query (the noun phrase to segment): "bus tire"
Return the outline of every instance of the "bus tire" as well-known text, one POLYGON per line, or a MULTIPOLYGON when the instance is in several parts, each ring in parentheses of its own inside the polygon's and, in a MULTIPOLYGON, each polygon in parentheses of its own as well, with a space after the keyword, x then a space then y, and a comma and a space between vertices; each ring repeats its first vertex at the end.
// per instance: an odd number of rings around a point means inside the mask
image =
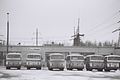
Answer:
POLYGON ((92 71, 92 69, 87 69, 90 71, 92 71))
POLYGON ((61 71, 65 70, 63 69, 65 68, 60 68, 61 71))
POLYGON ((103 71, 103 69, 98 69, 98 71, 103 71))
POLYGON ((52 71, 54 69, 50 68, 48 69, 52 71))
POLYGON ((41 70, 41 67, 35 69, 40 70, 41 70))
POLYGON ((6 67, 6 69, 10 69, 10 67, 6 67))
POLYGON ((86 68, 87 71, 90 71, 88 70, 90 69, 86 68))
POLYGON ((105 72, 110 72, 110 70, 109 69, 105 69, 104 68, 105 72))
POLYGON ((72 70, 72 68, 68 69, 71 70, 72 70))
POLYGON ((84 69, 77 69, 78 71, 82 71, 84 69))
POLYGON ((27 67, 27 70, 30 70, 30 67, 27 67))
POLYGON ((20 67, 16 68, 19 70, 22 68, 20 67))
POLYGON ((68 67, 67 70, 70 70, 68 67))

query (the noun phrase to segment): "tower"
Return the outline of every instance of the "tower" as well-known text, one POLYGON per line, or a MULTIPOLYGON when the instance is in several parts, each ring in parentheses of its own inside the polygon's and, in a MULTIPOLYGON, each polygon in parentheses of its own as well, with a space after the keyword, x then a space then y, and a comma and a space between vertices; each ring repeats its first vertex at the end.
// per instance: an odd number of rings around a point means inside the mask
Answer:
POLYGON ((36 46, 38 46, 38 27, 36 30, 36 46))
POLYGON ((120 47, 120 28, 117 29, 112 32, 113 33, 117 31, 119 31, 118 42, 118 47, 120 47))
POLYGON ((84 34, 81 34, 79 33, 79 21, 81 20, 78 18, 78 27, 77 27, 77 30, 75 31, 75 28, 74 28, 74 35, 72 37, 74 37, 74 39, 73 39, 73 46, 81 46, 80 41, 81 40, 81 36, 84 36, 84 34), (76 32, 76 33, 75 33, 76 32))
POLYGON ((8 55, 9 49, 9 13, 7 13, 7 51, 6 51, 8 55))

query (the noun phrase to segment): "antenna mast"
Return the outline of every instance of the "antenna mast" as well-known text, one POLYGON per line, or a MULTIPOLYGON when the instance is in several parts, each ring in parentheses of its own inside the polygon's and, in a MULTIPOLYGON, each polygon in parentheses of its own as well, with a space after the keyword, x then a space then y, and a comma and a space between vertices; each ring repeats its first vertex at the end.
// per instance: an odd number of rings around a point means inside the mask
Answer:
POLYGON ((36 46, 38 46, 38 28, 36 28, 36 46))
POLYGON ((7 55, 9 51, 9 13, 7 13, 7 55))

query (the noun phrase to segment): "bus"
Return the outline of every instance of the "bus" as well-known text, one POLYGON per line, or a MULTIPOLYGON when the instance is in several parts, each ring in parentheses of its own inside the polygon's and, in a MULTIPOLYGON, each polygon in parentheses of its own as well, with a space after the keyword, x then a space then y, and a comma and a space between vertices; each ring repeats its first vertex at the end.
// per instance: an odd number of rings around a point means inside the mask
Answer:
POLYGON ((83 70, 84 68, 84 56, 83 55, 75 54, 70 54, 72 55, 68 55, 66 58, 66 66, 67 70, 77 69, 78 70, 83 70))
POLYGON ((86 66, 86 70, 91 71, 94 69, 97 69, 99 71, 103 71, 104 67, 104 56, 100 55, 88 55, 87 57, 86 55, 85 62, 86 66))
POLYGON ((104 70, 106 71, 115 70, 119 69, 120 65, 120 56, 118 55, 107 55, 109 56, 105 56, 105 61, 104 59, 105 65, 105 69, 104 70))
POLYGON ((6 56, 6 69, 14 68, 21 69, 22 63, 22 57, 21 53, 8 53, 6 56))
POLYGON ((26 59, 26 68, 28 69, 32 68, 41 69, 41 62, 42 58, 41 54, 37 53, 28 53, 26 59))
POLYGON ((63 71, 64 69, 65 63, 65 59, 63 54, 57 53, 51 53, 48 58, 48 64, 47 65, 49 70, 58 69, 63 71))

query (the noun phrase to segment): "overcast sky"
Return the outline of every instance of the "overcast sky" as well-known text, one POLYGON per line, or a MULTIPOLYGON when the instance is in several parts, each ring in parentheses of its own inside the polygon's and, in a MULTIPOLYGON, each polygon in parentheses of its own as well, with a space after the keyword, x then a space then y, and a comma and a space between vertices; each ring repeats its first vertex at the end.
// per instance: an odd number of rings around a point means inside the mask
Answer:
POLYGON ((39 44, 45 43, 45 42, 49 41, 62 42, 68 44, 72 43, 71 39, 70 41, 72 34, 73 36, 74 29, 74 25, 77 29, 77 21, 79 17, 80 19, 80 33, 82 33, 86 35, 80 39, 83 41, 89 40, 94 42, 95 41, 102 41, 102 42, 106 41, 110 41, 114 40, 114 42, 117 41, 118 37, 118 32, 112 33, 112 31, 120 27, 120 23, 116 23, 120 20, 120 11, 119 13, 120 7, 120 0, 0 0, 0 35, 4 35, 5 36, 0 36, 0 39, 2 39, 6 40, 6 28, 7 24, 6 23, 7 17, 6 13, 9 12, 10 14, 10 40, 11 44, 16 44, 20 42, 23 44, 27 45, 31 45, 35 44, 35 32, 37 27, 39 30, 39 44))

